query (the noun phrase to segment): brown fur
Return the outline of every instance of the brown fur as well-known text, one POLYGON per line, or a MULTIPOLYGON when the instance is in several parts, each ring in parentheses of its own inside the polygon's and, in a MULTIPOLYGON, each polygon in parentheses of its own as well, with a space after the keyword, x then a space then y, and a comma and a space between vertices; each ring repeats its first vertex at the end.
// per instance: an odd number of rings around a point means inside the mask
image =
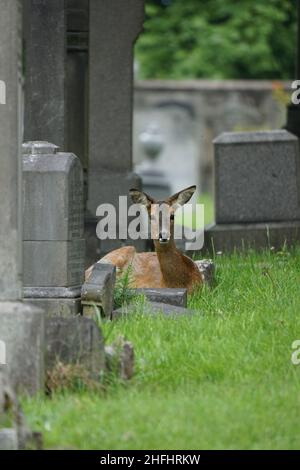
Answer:
MULTIPOLYGON (((117 267, 117 276, 121 275, 130 267, 131 271, 132 287, 139 288, 187 288, 189 293, 197 286, 203 283, 203 279, 201 273, 195 263, 188 257, 182 254, 176 247, 174 240, 174 220, 170 220, 170 238, 167 243, 162 244, 156 239, 154 240, 155 252, 150 252, 138 253, 133 246, 119 248, 113 251, 102 258, 99 263, 111 263, 117 267)), ((175 204, 182 195, 188 190, 184 190, 165 201, 169 206, 170 215, 174 214, 176 208, 172 206, 174 200, 175 204)), ((145 196, 149 202, 147 207, 149 215, 152 215, 150 202, 151 204, 155 201, 144 193, 137 192, 139 197, 145 196)), ((156 228, 155 221, 152 228, 153 233, 159 232, 158 224, 156 228)), ((86 271, 86 280, 90 276, 93 266, 86 271)), ((184 204, 185 202, 179 204, 184 204)))

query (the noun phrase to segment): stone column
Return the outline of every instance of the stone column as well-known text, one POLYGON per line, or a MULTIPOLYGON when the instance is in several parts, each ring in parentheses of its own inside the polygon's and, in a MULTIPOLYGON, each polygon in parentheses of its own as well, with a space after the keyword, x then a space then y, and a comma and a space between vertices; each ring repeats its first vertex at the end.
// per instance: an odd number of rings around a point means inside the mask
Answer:
POLYGON ((24 140, 28 141, 37 140, 55 142, 63 151, 66 147, 66 59, 66 11, 65 0, 24 0, 24 8, 25 72, 25 107, 24 140))
MULTIPOLYGON (((130 187, 140 185, 140 179, 132 173, 132 120, 133 98, 133 46, 143 26, 144 14, 144 0, 100 0, 90 0, 89 78, 89 165, 88 188, 88 225, 91 238, 95 240, 95 215, 97 207, 102 203, 111 203, 117 206, 119 195, 127 195, 130 187)), ((87 243, 91 262, 93 254, 97 258, 95 243, 87 243)), ((102 252, 116 247, 117 243, 110 243, 106 244, 102 243, 102 252)))
POLYGON ((0 104, 0 184, 2 197, 0 203, 0 339, 6 350, 6 364, 0 365, 8 371, 12 383, 16 388, 32 392, 38 390, 43 384, 44 353, 43 349, 44 331, 44 320, 42 311, 21 302, 22 292, 22 222, 21 212, 22 208, 21 191, 21 128, 20 124, 21 108, 21 2, 17 0, 0 0, 1 11, 0 20, 0 79, 5 85, 5 104, 0 104))

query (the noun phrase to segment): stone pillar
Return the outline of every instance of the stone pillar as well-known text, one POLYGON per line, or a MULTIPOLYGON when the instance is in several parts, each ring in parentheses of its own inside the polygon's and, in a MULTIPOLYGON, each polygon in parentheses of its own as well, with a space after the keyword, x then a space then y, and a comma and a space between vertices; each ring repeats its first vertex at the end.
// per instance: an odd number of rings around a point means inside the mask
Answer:
POLYGON ((80 312, 81 285, 84 280, 84 261, 85 249, 83 211, 83 177, 82 168, 79 160, 74 154, 58 152, 58 147, 48 142, 30 142, 23 145, 23 166, 24 188, 23 220, 24 226, 24 295, 30 302, 43 307, 49 316, 64 316, 80 312))
MULTIPOLYGON (((89 78, 89 163, 88 186, 88 217, 87 226, 91 237, 88 244, 88 257, 90 262, 99 258, 99 246, 96 241, 95 216, 97 207, 102 203, 113 203, 117 208, 119 195, 128 195, 128 190, 132 187, 140 185, 140 179, 132 173, 132 121, 133 99, 133 46, 143 26, 144 14, 144 0, 100 0, 90 0, 89 78)), ((102 243, 102 251, 108 251, 117 246, 116 241, 112 243, 102 243)))
POLYGON ((6 364, 0 366, 7 369, 12 384, 17 388, 33 393, 43 386, 44 348, 44 320, 42 311, 31 306, 22 303, 22 220, 21 213, 22 207, 21 174, 21 128, 20 124, 21 108, 21 2, 17 0, 1 0, 0 31, 0 79, 5 85, 5 104, 0 104, 0 185, 3 196, 0 201, 0 339, 6 350, 6 364))
POLYGON ((65 0, 24 0, 24 29, 25 51, 25 110, 24 141, 40 140, 54 142, 63 150, 67 147, 66 142, 66 14, 65 0))

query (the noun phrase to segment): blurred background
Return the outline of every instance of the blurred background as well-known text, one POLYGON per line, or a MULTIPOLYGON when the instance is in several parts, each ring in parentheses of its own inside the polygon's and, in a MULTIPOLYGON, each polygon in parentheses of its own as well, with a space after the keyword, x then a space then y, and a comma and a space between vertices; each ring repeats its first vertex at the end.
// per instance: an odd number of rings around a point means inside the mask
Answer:
POLYGON ((205 204, 205 223, 213 221, 213 139, 223 131, 246 131, 274 129, 284 127, 286 120, 286 107, 290 100, 290 83, 295 77, 297 2, 292 0, 219 0, 146 0, 146 19, 143 32, 136 43, 135 52, 134 135, 134 170, 143 177, 145 191, 157 197, 164 197, 192 184, 197 184, 197 199, 205 204))

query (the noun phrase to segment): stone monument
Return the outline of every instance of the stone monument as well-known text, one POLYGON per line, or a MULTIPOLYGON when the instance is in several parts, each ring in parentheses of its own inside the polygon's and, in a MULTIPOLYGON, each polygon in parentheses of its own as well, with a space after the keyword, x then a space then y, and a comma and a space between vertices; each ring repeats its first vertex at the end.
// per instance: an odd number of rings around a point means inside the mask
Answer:
POLYGON ((79 160, 74 154, 58 152, 58 147, 48 142, 28 142, 23 145, 23 160, 24 194, 23 215, 24 259, 24 295, 30 302, 43 307, 49 315, 65 316, 71 313, 78 313, 80 309, 81 284, 84 278, 84 260, 85 250, 83 208, 83 177, 82 168, 79 160))
POLYGON ((300 230, 300 163, 298 137, 284 130, 232 133, 223 133, 214 140, 215 158, 215 203, 216 223, 207 228, 205 236, 205 247, 217 251, 230 250, 234 248, 253 247, 259 248, 270 247, 279 248, 286 244, 290 245, 299 240, 300 230))
POLYGON ((0 104, 0 138, 1 142, 0 155, 1 168, 0 175, 0 184, 2 196, 0 203, 0 314, 0 340, 5 349, 5 363, 0 365, 7 372, 12 386, 19 391, 34 393, 44 386, 44 312, 31 305, 22 302, 22 201, 21 180, 22 176, 21 165, 21 127, 20 123, 21 83, 21 2, 17 0, 1 0, 0 29, 0 79, 6 84, 6 97, 5 104, 0 104))

